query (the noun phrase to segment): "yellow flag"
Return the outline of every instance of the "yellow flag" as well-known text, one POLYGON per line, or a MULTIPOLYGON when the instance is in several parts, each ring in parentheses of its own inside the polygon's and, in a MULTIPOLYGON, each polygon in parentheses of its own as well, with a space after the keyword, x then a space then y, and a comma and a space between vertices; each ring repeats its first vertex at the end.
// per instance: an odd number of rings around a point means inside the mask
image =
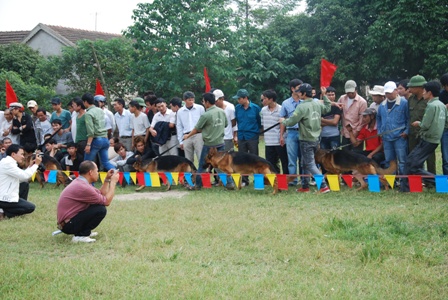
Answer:
POLYGON ((66 176, 69 177, 70 175, 70 171, 63 171, 66 176))
POLYGON ((154 172, 150 172, 151 186, 154 187, 158 187, 162 186, 160 184, 160 178, 158 174, 159 173, 154 172))
POLYGON ((31 179, 32 179, 33 183, 34 182, 36 174, 36 172, 34 172, 31 179))
POLYGON ((130 177, 132 180, 134 184, 137 184, 136 173, 137 172, 130 172, 130 177))
POLYGON ((179 176, 179 172, 171 172, 172 178, 176 186, 177 184, 178 186, 179 176))
POLYGON ((101 182, 104 183, 104 181, 107 175, 107 172, 101 172, 99 173, 101 182))
POLYGON ((266 174, 266 176, 268 179, 272 187, 274 186, 275 178, 276 178, 276 174, 266 174))
POLYGON ((232 178, 234 181, 237 188, 239 188, 240 183, 240 179, 241 175, 239 174, 231 174, 232 178))
POLYGON ((393 190, 394 187, 396 175, 384 175, 385 178, 393 190))
POLYGON ((340 191, 339 176, 337 175, 326 175, 329 183, 329 187, 331 191, 340 191))

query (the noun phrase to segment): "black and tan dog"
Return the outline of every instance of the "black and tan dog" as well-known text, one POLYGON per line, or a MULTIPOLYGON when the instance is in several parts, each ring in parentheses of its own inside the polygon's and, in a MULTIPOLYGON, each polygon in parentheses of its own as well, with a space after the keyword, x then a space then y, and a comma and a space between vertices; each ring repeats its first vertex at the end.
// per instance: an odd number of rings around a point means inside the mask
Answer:
MULTIPOLYGON (((193 174, 192 178, 194 179, 194 175, 197 170, 193 163, 187 159, 183 157, 172 155, 168 155, 159 157, 155 159, 142 160, 141 156, 138 155, 135 157, 136 161, 133 165, 134 169, 139 172, 176 172, 191 173, 193 174)), ((170 190, 171 186, 167 180, 167 191, 170 190)), ((144 186, 141 186, 135 190, 140 190, 144 188, 144 186)))
MULTIPOLYGON (((275 174, 276 172, 274 166, 266 160, 256 155, 248 153, 231 151, 221 152, 215 148, 211 148, 205 159, 205 164, 204 168, 212 167, 218 169, 227 174, 239 173, 240 174, 275 174)), ((273 194, 278 193, 278 183, 276 178, 273 187, 273 194)), ((241 189, 241 178, 240 176, 239 189, 241 189)), ((265 177, 265 184, 268 183, 266 176, 265 177)))
MULTIPOLYGON (((38 169, 36 173, 36 179, 39 183, 42 189, 45 184, 45 180, 43 172, 46 170, 57 170, 56 185, 55 187, 59 187, 60 185, 67 186, 70 181, 68 176, 63 172, 62 173, 62 168, 59 162, 55 158, 48 155, 44 155, 40 153, 36 155, 42 155, 42 160, 41 165, 38 169)), ((34 158, 36 154, 31 153, 27 154, 23 167, 27 167, 34 158)))
MULTIPOLYGON (((366 175, 375 174, 381 175, 394 174, 397 168, 396 160, 390 161, 390 166, 386 169, 382 169, 374 160, 370 159, 363 155, 352 151, 340 150, 330 150, 318 149, 315 154, 315 161, 324 167, 328 174, 341 174, 345 172, 353 171, 353 176, 360 182, 361 186, 358 190, 362 190, 368 187, 363 178, 366 175)), ((388 184, 386 179, 380 176, 380 181, 388 190, 388 184)))

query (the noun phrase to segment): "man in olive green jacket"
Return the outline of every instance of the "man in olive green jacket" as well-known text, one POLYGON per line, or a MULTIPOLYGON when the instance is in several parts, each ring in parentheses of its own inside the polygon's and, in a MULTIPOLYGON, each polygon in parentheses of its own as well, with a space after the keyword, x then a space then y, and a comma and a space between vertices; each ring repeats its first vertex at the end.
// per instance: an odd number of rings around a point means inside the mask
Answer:
MULTIPOLYGON (((428 102, 423 117, 421 121, 414 121, 411 126, 420 128, 419 137, 420 135, 420 141, 407 157, 404 173, 406 175, 418 175, 433 176, 435 175, 427 171, 423 168, 424 161, 427 159, 430 154, 434 152, 440 142, 444 129, 448 124, 448 119, 447 110, 444 104, 440 101, 438 97, 440 93, 441 87, 440 83, 436 81, 431 81, 423 85, 423 99, 428 102)), ((409 192, 409 182, 405 179, 400 188, 400 192, 409 192)), ((435 181, 434 177, 429 178, 423 178, 424 182, 431 185, 435 186, 435 181)))

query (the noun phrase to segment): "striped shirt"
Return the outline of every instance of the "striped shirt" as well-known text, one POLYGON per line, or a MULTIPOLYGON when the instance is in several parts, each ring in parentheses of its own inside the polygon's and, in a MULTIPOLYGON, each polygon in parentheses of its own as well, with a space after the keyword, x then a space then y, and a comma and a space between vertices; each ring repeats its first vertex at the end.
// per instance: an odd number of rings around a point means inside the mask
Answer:
MULTIPOLYGON (((264 130, 278 123, 280 118, 280 113, 282 106, 276 103, 276 107, 271 111, 268 106, 264 106, 261 110, 260 117, 261 115, 261 122, 264 130)), ((265 145, 268 146, 280 146, 280 126, 277 126, 264 133, 265 145)))

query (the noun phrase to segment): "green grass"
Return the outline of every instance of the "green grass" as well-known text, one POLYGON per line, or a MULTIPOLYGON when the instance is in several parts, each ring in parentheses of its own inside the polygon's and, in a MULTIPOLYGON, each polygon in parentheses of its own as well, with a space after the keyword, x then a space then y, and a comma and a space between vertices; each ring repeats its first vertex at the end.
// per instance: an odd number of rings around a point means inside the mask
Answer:
MULTIPOLYGON (((395 191, 384 191, 380 193, 360 192, 349 190, 322 195, 299 195, 292 190, 272 196, 270 187, 263 191, 254 191, 252 185, 240 191, 226 191, 221 188, 191 192, 181 199, 139 200, 137 194, 134 201, 114 201, 108 210, 108 215, 98 228, 97 242, 92 244, 71 244, 71 237, 63 234, 52 237, 51 232, 56 229, 56 205, 61 189, 54 189, 49 183, 43 191, 33 182, 29 199, 37 205, 36 211, 28 216, 1 221, 0 299, 269 299, 448 299, 448 215, 447 196, 429 191, 419 194, 400 194, 395 191)), ((120 194, 132 192, 132 187, 117 189, 120 194)))

